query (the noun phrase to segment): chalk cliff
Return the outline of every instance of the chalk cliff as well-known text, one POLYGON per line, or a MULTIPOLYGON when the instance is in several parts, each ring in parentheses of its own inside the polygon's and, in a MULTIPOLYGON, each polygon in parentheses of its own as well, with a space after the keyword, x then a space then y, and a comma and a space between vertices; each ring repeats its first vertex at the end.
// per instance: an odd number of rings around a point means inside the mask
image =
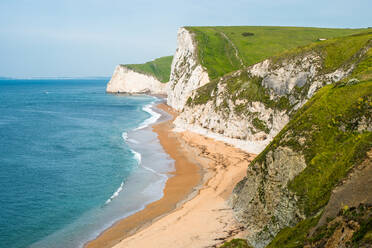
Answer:
POLYGON ((110 93, 124 93, 135 94, 140 93, 159 94, 163 94, 163 95, 167 94, 167 83, 163 83, 158 80, 153 76, 138 72, 128 68, 123 65, 118 65, 115 70, 113 75, 107 86, 106 91, 110 93))
POLYGON ((309 53, 285 60, 278 64, 269 59, 245 69, 232 73, 188 94, 189 98, 188 103, 183 107, 183 111, 175 121, 176 130, 190 130, 216 138, 237 146, 249 152, 259 153, 288 122, 292 113, 302 106, 320 87, 339 80, 346 76, 352 70, 353 65, 343 68, 339 68, 329 73, 322 73, 322 60, 319 54, 309 53))
POLYGON ((198 61, 197 49, 197 45, 193 38, 193 34, 185 28, 180 28, 178 32, 177 39, 178 46, 172 62, 170 79, 168 93, 167 104, 177 110, 181 111, 184 107, 188 98, 189 98, 194 90, 208 83, 209 79, 208 74, 198 61))

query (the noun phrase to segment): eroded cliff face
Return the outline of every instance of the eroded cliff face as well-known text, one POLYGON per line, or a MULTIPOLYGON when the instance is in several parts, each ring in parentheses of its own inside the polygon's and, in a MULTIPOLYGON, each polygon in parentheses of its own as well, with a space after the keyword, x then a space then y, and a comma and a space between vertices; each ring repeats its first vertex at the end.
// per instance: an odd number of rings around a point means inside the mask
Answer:
POLYGON ((197 54, 197 47, 193 39, 193 34, 183 27, 178 30, 177 40, 178 46, 172 62, 170 79, 168 93, 167 104, 173 108, 180 111, 184 108, 187 100, 194 90, 208 83, 209 82, 209 78, 208 74, 198 61, 197 54))
POLYGON ((226 142, 252 153, 259 153, 288 122, 292 113, 305 104, 308 99, 312 97, 316 90, 327 84, 338 81, 350 73, 353 67, 352 65, 346 68, 340 68, 333 72, 326 74, 322 73, 322 60, 320 56, 314 53, 310 53, 282 61, 278 63, 269 59, 245 69, 223 77, 217 81, 209 84, 207 89, 201 88, 185 95, 189 97, 183 111, 175 120, 176 130, 191 130, 226 142), (235 85, 243 85, 237 90, 235 85))
POLYGON ((150 75, 140 73, 132 70, 122 65, 118 65, 115 70, 113 75, 109 83, 108 83, 106 91, 109 93, 120 93, 139 94, 144 93, 155 94, 159 94, 163 95, 167 94, 167 83, 162 83, 154 77, 150 75))
POLYGON ((248 234, 247 239, 252 246, 258 248, 265 247, 278 232, 285 227, 293 225, 304 218, 297 206, 297 199, 295 195, 287 189, 287 185, 290 181, 306 168, 304 156, 288 147, 280 147, 275 150, 268 153, 265 158, 265 162, 248 167, 247 176, 235 188, 231 198, 231 203, 234 207, 236 214, 236 218, 247 226, 248 234))

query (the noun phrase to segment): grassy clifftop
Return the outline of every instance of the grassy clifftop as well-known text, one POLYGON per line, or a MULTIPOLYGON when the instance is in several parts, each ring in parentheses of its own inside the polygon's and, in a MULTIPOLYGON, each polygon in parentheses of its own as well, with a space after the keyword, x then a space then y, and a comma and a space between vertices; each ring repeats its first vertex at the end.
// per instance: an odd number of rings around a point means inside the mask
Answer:
POLYGON ((195 34, 195 38, 198 45, 198 56, 201 64, 206 68, 211 79, 217 78, 225 74, 242 68, 251 65, 295 47, 304 46, 314 42, 322 42, 318 39, 327 39, 349 35, 367 31, 367 29, 340 29, 318 28, 292 27, 277 27, 231 26, 229 27, 185 27, 190 31, 195 34))
POLYGON ((173 56, 165 56, 143 64, 127 64, 122 66, 124 66, 138 72, 151 75, 158 79, 161 82, 165 83, 169 81, 173 56))
MULTIPOLYGON (((358 65, 347 79, 356 78, 360 80, 372 79, 372 49, 369 49, 364 56, 360 57, 362 50, 372 46, 372 32, 363 32, 363 33, 342 37, 330 39, 325 41, 317 42, 301 47, 288 50, 276 56, 269 58, 272 62, 272 67, 280 67, 284 60, 287 62, 310 53, 318 55, 321 59, 321 65, 320 75, 334 71, 339 68, 348 67, 352 64, 358 65)), ((235 112, 239 114, 246 114, 247 105, 255 101, 259 101, 263 103, 268 107, 280 110, 290 110, 295 104, 288 102, 288 95, 275 99, 270 98, 270 90, 262 86, 262 78, 253 76, 247 71, 242 70, 242 73, 231 73, 226 75, 221 78, 213 80, 204 86, 197 89, 194 97, 189 99, 187 105, 193 105, 204 104, 211 100, 216 101, 217 96, 215 93, 218 85, 226 85, 226 92, 225 99, 245 101, 248 104, 240 104, 235 107, 235 112)), ((292 97, 299 98, 306 96, 309 86, 306 84, 301 87, 295 87, 292 93, 292 97)))

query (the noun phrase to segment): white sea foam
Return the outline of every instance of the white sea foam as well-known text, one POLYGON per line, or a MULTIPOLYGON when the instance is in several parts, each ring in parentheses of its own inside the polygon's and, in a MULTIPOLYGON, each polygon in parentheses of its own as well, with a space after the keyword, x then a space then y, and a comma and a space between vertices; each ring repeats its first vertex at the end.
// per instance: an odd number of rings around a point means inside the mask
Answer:
POLYGON ((123 137, 124 141, 127 141, 128 140, 128 136, 127 132, 123 132, 122 135, 122 139, 123 137))
POLYGON ((149 167, 145 166, 142 165, 142 169, 143 167, 144 169, 149 171, 159 176, 159 177, 166 178, 167 178, 167 176, 161 173, 160 173, 149 167))
POLYGON ((134 155, 134 157, 137 161, 139 166, 140 164, 142 168, 155 174, 158 176, 163 178, 167 178, 167 176, 163 174, 158 172, 151 168, 143 165, 142 163, 141 165, 141 158, 142 160, 141 154, 132 149, 131 150, 131 151, 134 155))
MULTIPOLYGON (((135 130, 139 130, 145 128, 154 123, 162 116, 158 113, 152 110, 153 103, 152 103, 142 107, 143 111, 147 112, 152 116, 143 122, 142 122, 140 126, 134 129, 135 130)), ((142 158, 141 153, 138 152, 132 149, 131 150, 131 151, 134 157, 137 162, 138 166, 140 166, 144 169, 164 179, 167 179, 167 175, 160 173, 149 167, 145 166, 141 164, 142 160, 142 158)), ((105 204, 107 204, 111 202, 114 198, 116 198, 123 189, 124 183, 122 182, 120 186, 108 200, 107 200, 105 204)), ((122 137, 125 142, 129 142, 138 144, 138 141, 131 139, 128 138, 128 133, 123 131, 122 136, 122 137)))
POLYGON ((131 150, 132 154, 133 152, 134 157, 136 160, 139 166, 141 163, 141 154, 136 151, 132 149, 131 150))
POLYGON ((105 203, 106 204, 110 203, 113 199, 117 197, 122 190, 123 190, 124 182, 122 182, 120 186, 113 194, 105 203))
POLYGON ((123 132, 122 135, 123 140, 126 142, 135 143, 133 144, 138 144, 138 141, 137 141, 133 139, 128 138, 128 136, 127 132, 123 132))
POLYGON ((143 110, 144 111, 152 115, 150 117, 140 124, 141 125, 133 130, 139 130, 145 128, 154 123, 161 117, 161 114, 158 113, 152 110, 153 103, 147 105, 142 108, 143 110))

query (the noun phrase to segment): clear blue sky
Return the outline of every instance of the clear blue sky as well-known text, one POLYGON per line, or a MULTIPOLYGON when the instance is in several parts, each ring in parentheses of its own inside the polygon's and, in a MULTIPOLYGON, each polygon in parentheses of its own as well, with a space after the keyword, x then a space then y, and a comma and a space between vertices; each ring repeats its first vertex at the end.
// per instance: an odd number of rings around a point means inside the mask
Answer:
POLYGON ((193 25, 270 25, 293 26, 342 27, 363 27, 372 26, 372 0, 220 0, 93 0, 0 0, 0 76, 23 77, 52 76, 110 76, 116 64, 123 63, 141 63, 161 56, 174 54, 176 46, 176 35, 178 27, 193 25))

